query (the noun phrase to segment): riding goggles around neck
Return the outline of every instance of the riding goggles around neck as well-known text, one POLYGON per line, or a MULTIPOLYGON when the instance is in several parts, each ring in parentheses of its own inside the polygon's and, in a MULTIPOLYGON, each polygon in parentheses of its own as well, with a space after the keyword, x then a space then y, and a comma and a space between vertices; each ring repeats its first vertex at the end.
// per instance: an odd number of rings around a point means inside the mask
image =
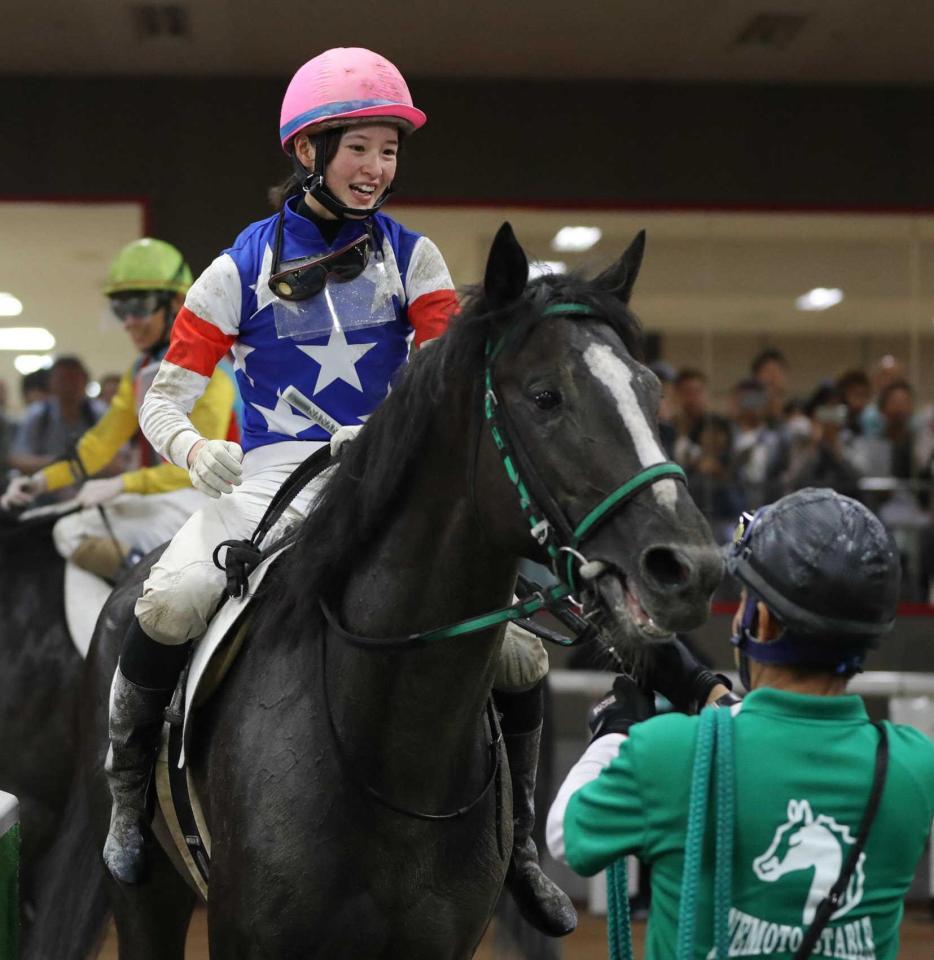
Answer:
POLYGON ((147 318, 160 309, 168 305, 171 296, 164 291, 146 291, 144 292, 122 293, 113 295, 108 298, 111 312, 122 324, 132 318, 147 318))
POLYGON ((277 222, 269 289, 280 299, 292 302, 306 300, 321 293, 330 278, 342 283, 357 279, 366 270, 374 240, 370 226, 366 225, 366 232, 340 248, 322 255, 293 262, 283 270, 281 261, 284 207, 277 222))

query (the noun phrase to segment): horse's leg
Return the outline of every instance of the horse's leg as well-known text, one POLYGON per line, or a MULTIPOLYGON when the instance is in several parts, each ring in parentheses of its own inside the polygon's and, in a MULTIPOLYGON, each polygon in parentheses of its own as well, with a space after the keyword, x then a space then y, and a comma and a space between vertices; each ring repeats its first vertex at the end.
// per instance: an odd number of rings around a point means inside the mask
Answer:
POLYGON ((184 960, 187 931, 196 900, 196 895, 179 875, 166 854, 156 842, 151 842, 147 850, 148 877, 141 885, 130 885, 109 880, 111 900, 117 932, 120 960, 184 960))

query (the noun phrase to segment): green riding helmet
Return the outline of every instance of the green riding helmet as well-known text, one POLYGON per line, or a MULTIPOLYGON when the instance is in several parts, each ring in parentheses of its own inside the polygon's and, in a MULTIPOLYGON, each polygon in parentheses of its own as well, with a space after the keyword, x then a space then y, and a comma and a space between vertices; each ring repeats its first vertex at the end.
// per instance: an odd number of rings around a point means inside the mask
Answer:
POLYGON ((144 238, 132 242, 124 247, 111 262, 102 292, 107 296, 137 291, 162 291, 173 294, 184 294, 192 284, 192 273, 180 251, 171 244, 152 238, 144 238))

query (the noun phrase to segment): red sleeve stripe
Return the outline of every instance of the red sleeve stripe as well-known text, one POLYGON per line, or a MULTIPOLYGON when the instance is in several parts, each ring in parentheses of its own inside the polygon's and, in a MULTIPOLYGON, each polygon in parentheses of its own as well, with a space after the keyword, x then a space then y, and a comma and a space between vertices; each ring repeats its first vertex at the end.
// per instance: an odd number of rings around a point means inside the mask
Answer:
POLYGON ((219 361, 227 352, 236 339, 233 335, 225 334, 214 325, 202 319, 183 306, 174 321, 169 349, 165 358, 169 362, 203 376, 210 377, 219 361))
POLYGON ((448 289, 434 291, 421 296, 409 304, 407 313, 409 322, 415 331, 415 345, 419 346, 426 341, 436 338, 445 332, 453 315, 458 312, 458 300, 454 290, 448 289))

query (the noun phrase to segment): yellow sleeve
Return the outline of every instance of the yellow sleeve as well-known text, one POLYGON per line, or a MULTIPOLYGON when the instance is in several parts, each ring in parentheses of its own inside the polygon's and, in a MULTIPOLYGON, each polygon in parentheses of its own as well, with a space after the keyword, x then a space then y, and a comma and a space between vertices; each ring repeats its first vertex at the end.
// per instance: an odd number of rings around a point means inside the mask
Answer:
MULTIPOLYGON (((87 475, 92 476, 110 463, 119 450, 136 432, 139 426, 133 389, 132 368, 121 377, 116 394, 106 412, 99 421, 82 435, 77 444, 77 455, 87 475)), ((79 481, 78 472, 70 461, 62 459, 41 470, 45 477, 48 490, 53 491, 79 481)))
MULTIPOLYGON (((202 436, 208 439, 225 439, 228 433, 235 399, 235 386, 230 377, 217 367, 214 372, 204 392, 195 405, 190 416, 192 423, 202 436)), ((190 485, 188 470, 167 462, 154 467, 123 473, 124 487, 127 492, 146 494, 164 493, 190 485)))

